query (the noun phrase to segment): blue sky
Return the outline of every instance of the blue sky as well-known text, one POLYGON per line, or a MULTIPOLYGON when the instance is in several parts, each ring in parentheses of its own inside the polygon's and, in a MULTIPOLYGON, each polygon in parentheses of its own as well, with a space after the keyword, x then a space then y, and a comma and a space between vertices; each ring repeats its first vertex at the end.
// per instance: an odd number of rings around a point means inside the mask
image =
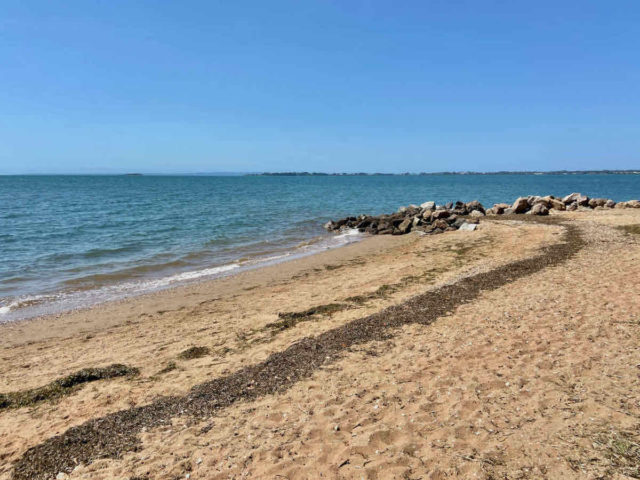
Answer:
POLYGON ((49 1, 3 1, 0 19, 0 173, 60 173, 265 171, 464 171, 640 168, 640 3, 636 1, 312 1, 49 1))

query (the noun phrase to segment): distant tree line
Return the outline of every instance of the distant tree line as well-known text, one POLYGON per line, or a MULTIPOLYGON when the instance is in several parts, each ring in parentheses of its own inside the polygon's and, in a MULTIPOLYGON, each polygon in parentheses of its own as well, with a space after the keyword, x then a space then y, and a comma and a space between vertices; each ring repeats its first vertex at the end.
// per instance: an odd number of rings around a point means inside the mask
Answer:
POLYGON ((245 174, 248 176, 427 176, 450 175, 557 175, 612 174, 640 174, 640 170, 559 170, 555 171, 507 171, 485 172, 466 171, 462 172, 444 171, 446 172, 428 172, 412 173, 408 172, 402 173, 372 173, 360 172, 352 173, 338 172, 334 173, 316 172, 269 172, 245 174))

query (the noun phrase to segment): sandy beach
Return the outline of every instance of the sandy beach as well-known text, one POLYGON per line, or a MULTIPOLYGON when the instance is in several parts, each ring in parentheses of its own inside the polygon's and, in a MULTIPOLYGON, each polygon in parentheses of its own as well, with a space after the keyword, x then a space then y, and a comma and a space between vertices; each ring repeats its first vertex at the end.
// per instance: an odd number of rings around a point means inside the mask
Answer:
POLYGON ((61 390, 54 396, 0 409, 0 478, 89 478, 93 479, 262 478, 640 478, 640 343, 640 297, 638 287, 640 236, 618 227, 640 224, 639 209, 555 213, 546 220, 487 216, 476 231, 456 231, 434 236, 375 236, 341 248, 207 282, 50 317, 0 325, 0 392, 7 394, 41 387, 81 370, 119 364, 136 369, 135 373, 92 381, 61 390), (235 382, 246 379, 256 365, 283 365, 299 349, 315 359, 303 373, 270 382, 256 377, 255 387, 238 383, 242 395, 231 398, 235 382), (95 430, 116 420, 126 434, 121 441, 96 446, 86 422, 95 430), (337 335, 366 320, 380 323, 380 330, 340 344, 337 335), (206 383, 218 379, 228 391, 227 397, 206 383), (308 352, 314 342, 333 350, 308 352), (66 445, 86 445, 76 451, 63 451, 66 445), (424 305, 446 305, 441 313, 424 305), (509 278, 509 265, 519 265, 509 278))

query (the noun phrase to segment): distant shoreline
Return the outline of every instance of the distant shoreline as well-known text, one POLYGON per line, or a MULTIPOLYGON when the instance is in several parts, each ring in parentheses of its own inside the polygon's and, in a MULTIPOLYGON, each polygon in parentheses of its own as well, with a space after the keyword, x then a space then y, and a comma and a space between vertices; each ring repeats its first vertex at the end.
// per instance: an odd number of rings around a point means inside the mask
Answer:
POLYGON ((361 172, 353 173, 337 172, 333 173, 315 172, 276 172, 248 173, 244 176, 433 176, 456 175, 578 175, 599 174, 622 175, 640 175, 640 170, 596 170, 574 171, 562 170, 560 171, 507 171, 485 172, 466 171, 464 172, 426 172, 412 173, 408 172, 404 173, 371 173, 361 172))

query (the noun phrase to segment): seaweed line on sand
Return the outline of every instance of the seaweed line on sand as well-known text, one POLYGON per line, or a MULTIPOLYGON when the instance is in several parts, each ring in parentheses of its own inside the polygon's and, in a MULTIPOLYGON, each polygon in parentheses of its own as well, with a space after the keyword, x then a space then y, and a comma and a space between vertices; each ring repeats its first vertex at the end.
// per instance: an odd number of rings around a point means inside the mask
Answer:
MULTIPOLYGON (((231 404, 285 391, 297 382, 310 377, 317 369, 339 358, 342 353, 351 346, 390 337, 394 328, 413 323, 427 325, 459 306, 475 299, 481 292, 496 289, 512 281, 564 262, 580 250, 585 243, 574 225, 565 224, 564 242, 544 247, 539 255, 510 263, 486 272, 476 274, 411 298, 402 304, 390 307, 369 316, 355 320, 314 337, 303 338, 282 351, 274 353, 261 363, 245 367, 231 374, 196 385, 184 396, 164 397, 150 404, 116 412, 88 421, 27 450, 14 465, 13 480, 52 478, 59 472, 70 472, 80 463, 87 464, 99 458, 119 458, 124 453, 134 451, 140 447, 138 435, 141 430, 170 424, 173 417, 188 415, 198 418, 205 418, 213 415, 231 404)), ((547 218, 544 223, 560 223, 547 218)))

